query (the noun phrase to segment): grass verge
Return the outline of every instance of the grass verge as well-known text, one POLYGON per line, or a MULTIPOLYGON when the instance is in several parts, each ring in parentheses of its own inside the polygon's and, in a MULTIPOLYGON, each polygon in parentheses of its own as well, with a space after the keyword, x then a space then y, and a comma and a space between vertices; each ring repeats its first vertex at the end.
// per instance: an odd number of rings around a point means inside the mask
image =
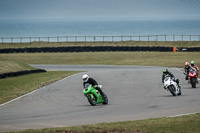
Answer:
POLYGON ((73 127, 53 128, 48 129, 32 130, 28 130, 17 132, 14 133, 123 133, 173 133, 199 133, 200 131, 200 113, 196 114, 189 115, 176 117, 169 117, 150 119, 145 120, 129 121, 120 122, 108 123, 102 123, 93 125, 77 126, 73 127))
POLYGON ((30 74, 22 76, 17 77, 13 77, 2 79, 0 79, 0 104, 4 103, 18 97, 34 90, 48 84, 61 79, 68 76, 79 72, 59 71, 47 71, 49 72, 42 73, 30 74))
POLYGON ((7 48, 25 48, 38 47, 36 48, 43 47, 60 47, 77 46, 158 46, 175 47, 200 47, 200 42, 198 41, 173 41, 175 42, 169 41, 133 41, 127 41, 109 42, 48 42, 50 43, 46 42, 41 41, 41 42, 22 43, 0 43, 0 49, 7 48))
POLYGON ((69 53, 22 53, 4 54, 0 54, 0 61, 14 61, 23 62, 27 64, 72 64, 77 65, 86 64, 107 65, 131 65, 152 66, 171 67, 176 67, 183 68, 186 61, 190 62, 190 61, 194 60, 196 65, 200 67, 200 52, 174 52, 176 53, 170 52, 83 52, 75 53, 71 52, 69 53))
POLYGON ((0 61, 0 74, 3 73, 11 72, 15 72, 25 70, 30 70, 37 69, 32 67, 31 66, 21 62, 11 61, 0 61))

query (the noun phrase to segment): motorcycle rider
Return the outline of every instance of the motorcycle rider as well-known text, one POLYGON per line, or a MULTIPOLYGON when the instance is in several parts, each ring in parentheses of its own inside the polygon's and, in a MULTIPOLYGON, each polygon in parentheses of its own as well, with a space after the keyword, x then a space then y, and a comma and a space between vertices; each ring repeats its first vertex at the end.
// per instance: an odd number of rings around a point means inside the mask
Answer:
POLYGON ((188 63, 190 62, 185 62, 184 71, 185 76, 186 74, 185 80, 188 80, 188 75, 189 71, 191 68, 190 64, 188 63))
MULTIPOLYGON (((191 68, 192 69, 197 72, 195 68, 192 67, 189 63, 190 62, 185 62, 184 73, 186 75, 185 79, 186 81, 187 79, 189 84, 191 82, 188 80, 188 75, 191 68)), ((193 65, 193 62, 192 63, 193 65)), ((198 82, 198 81, 197 80, 197 82, 198 82)))
POLYGON ((83 82, 84 80, 83 84, 83 88, 85 88, 85 84, 87 84, 87 83, 92 85, 95 89, 99 91, 104 101, 104 95, 102 91, 98 86, 98 84, 95 79, 94 79, 90 77, 86 74, 85 74, 82 76, 83 82))
MULTIPOLYGON (((198 76, 199 68, 196 66, 194 61, 191 61, 190 65, 191 63, 191 67, 195 68, 196 74, 197 72, 197 78, 198 76)), ((198 80, 197 81, 198 83, 198 80)))
MULTIPOLYGON (((179 88, 181 87, 179 83, 179 79, 178 78, 174 78, 176 77, 169 71, 167 70, 169 69, 165 68, 163 70, 162 79, 162 83, 164 83, 164 79, 166 75, 169 75, 172 79, 172 80, 178 84, 179 88)), ((164 87, 166 90, 165 86, 164 87)))

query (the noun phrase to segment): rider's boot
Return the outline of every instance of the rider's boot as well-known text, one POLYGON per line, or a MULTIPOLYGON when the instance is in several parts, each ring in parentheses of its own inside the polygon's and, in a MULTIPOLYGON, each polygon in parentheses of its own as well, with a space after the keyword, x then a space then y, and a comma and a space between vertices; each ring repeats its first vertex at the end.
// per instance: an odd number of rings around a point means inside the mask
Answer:
POLYGON ((102 96, 102 100, 104 100, 104 95, 102 91, 99 87, 97 87, 95 88, 99 91, 101 96, 102 96))

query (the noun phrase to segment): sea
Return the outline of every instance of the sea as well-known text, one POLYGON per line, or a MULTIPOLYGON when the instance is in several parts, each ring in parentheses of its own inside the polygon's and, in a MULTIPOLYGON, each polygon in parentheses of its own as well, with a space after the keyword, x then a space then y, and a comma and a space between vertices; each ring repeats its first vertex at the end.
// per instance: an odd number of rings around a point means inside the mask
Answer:
MULTIPOLYGON (((181 19, 159 20, 80 20, 58 19, 45 20, 39 19, 29 19, 31 20, 18 19, 6 20, 0 19, 0 43, 2 38, 6 38, 25 37, 55 37, 62 36, 60 37, 73 36, 142 36, 161 35, 165 35, 170 36, 174 35, 179 36, 186 36, 195 35, 194 40, 199 40, 200 30, 200 19, 181 19)), ((2 40, 5 41, 6 39, 2 40)))

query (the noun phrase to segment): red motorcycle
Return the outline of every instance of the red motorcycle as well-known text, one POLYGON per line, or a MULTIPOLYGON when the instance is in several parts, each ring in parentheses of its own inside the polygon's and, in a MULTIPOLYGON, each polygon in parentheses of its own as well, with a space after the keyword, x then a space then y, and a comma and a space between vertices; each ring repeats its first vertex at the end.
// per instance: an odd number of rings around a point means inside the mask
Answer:
POLYGON ((190 69, 188 74, 189 80, 190 83, 192 88, 196 88, 197 78, 197 74, 195 70, 191 69, 190 69))

